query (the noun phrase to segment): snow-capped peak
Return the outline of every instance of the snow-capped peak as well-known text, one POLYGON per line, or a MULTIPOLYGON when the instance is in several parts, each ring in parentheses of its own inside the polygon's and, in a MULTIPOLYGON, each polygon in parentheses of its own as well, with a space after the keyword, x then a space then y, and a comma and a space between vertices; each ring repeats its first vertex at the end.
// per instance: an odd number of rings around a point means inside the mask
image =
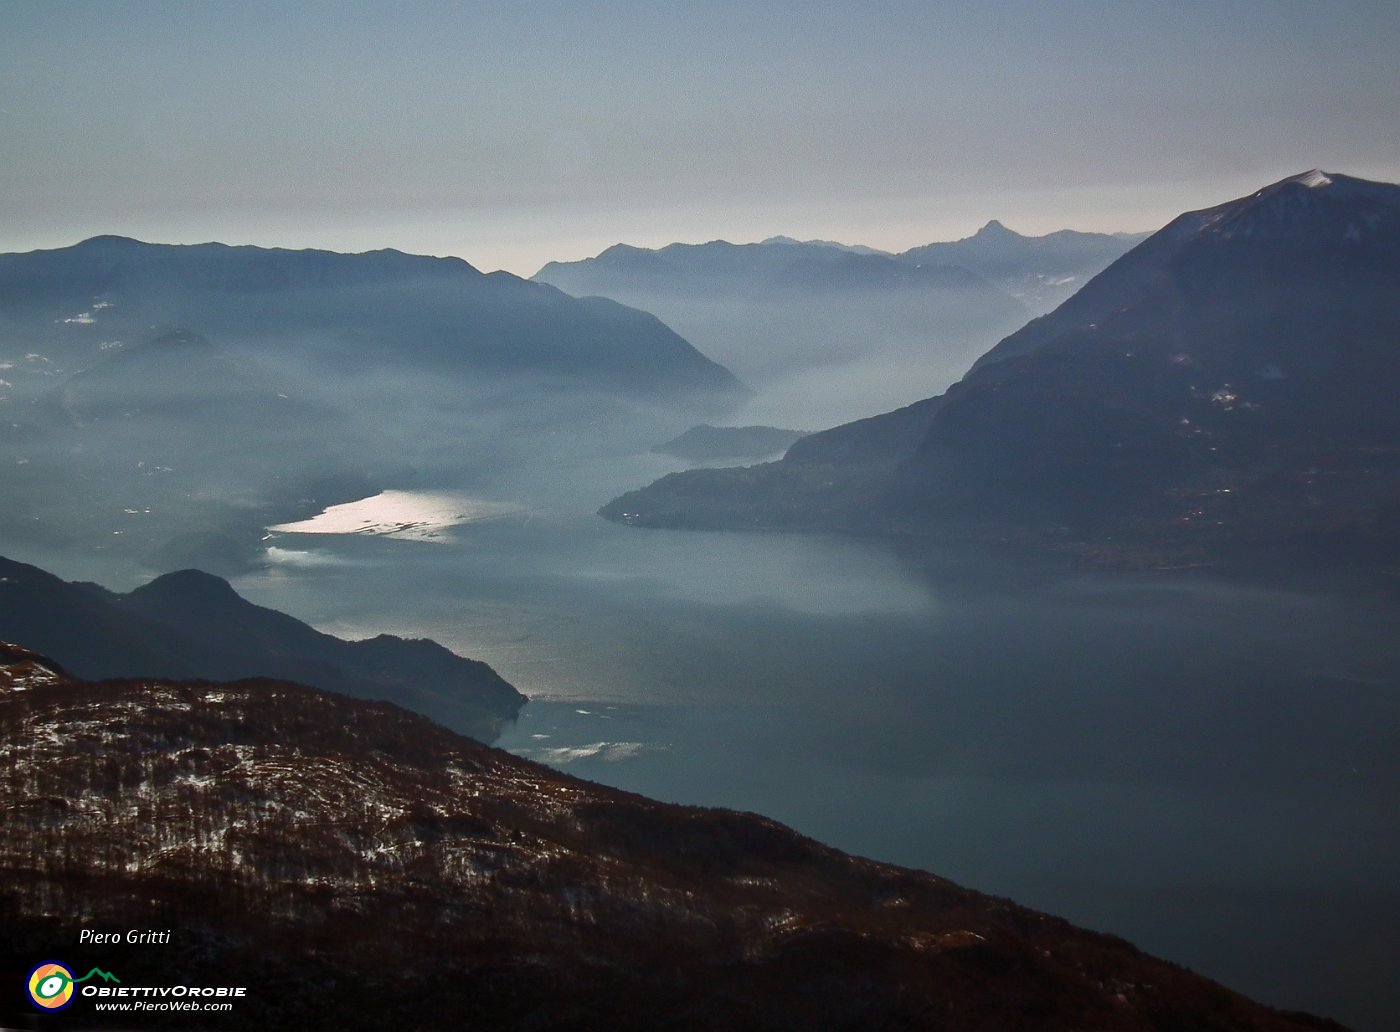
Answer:
POLYGON ((1309 236, 1314 240, 1341 239, 1353 244, 1385 223, 1390 233, 1400 226, 1400 187, 1312 169, 1283 179, 1235 201, 1182 216, 1169 227, 1171 235, 1184 240, 1204 233, 1223 238, 1254 237, 1276 239, 1309 236))
POLYGON ((1313 169, 1294 177, 1292 181, 1309 188, 1317 188, 1331 185, 1333 181, 1326 173, 1318 169, 1313 169))

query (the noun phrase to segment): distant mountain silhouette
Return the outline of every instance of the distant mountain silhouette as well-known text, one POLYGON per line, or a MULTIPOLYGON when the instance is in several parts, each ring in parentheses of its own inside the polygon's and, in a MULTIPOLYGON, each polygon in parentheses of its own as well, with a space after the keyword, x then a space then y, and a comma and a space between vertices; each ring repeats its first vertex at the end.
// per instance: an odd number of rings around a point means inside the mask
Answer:
POLYGON ((993 219, 973 236, 956 241, 917 246, 896 257, 912 264, 954 264, 972 270, 1028 304, 1035 312, 1045 311, 1069 297, 1100 271, 1151 234, 1101 234, 1062 230, 1038 237, 1022 236, 993 219))
POLYGON ((228 680, 249 677, 275 677, 317 686, 336 685, 339 690, 364 698, 392 700, 469 734, 492 740, 503 722, 514 718, 525 699, 486 664, 459 657, 431 641, 409 641, 386 635, 352 643, 321 633, 288 615, 245 602, 223 579, 193 569, 164 575, 127 594, 115 594, 95 585, 68 583, 36 567, 0 558, 0 640, 24 640, 54 657, 76 675, 95 679, 142 676, 228 680))
POLYGON ((1060 308, 1005 339, 945 394, 905 409, 814 435, 794 445, 782 462, 747 470, 681 473, 609 504, 604 513, 632 523, 711 526, 809 526, 968 534, 988 539, 1054 540, 1107 556, 1225 559, 1261 549, 1318 559, 1337 553, 1385 564, 1400 557, 1400 269, 1400 187, 1310 171, 1218 207, 1183 215, 1112 265, 1060 308))
MULTIPOLYGON (((1271 1010, 1121 941, 918 872, 851 857, 755 815, 665 804, 577 779, 461 737, 400 708, 264 679, 225 684, 136 679, 86 684, 40 654, 0 644, 0 809, 7 815, 0 843, 0 968, 16 987, 38 959, 56 956, 82 970, 98 964, 126 986, 244 986, 247 992, 216 1025, 238 1029, 393 1028, 844 1029, 1090 1029, 1221 1032, 1341 1031, 1332 1021, 1271 1010), (172 944, 79 946, 77 931, 171 928, 172 944)), ((13 1027, 35 1027, 16 990, 0 1002, 0 1020, 13 1027)), ((140 1027, 189 1027, 189 1014, 147 1012, 140 1027)), ((222 589, 206 582, 181 585, 183 595, 220 606, 222 589)), ((66 1019, 82 1025, 94 1000, 79 995, 66 1019)))
POLYGON ((860 289, 945 288, 988 290, 980 277, 962 268, 945 264, 919 266, 895 260, 893 256, 818 241, 801 242, 784 238, 773 238, 758 244, 734 244, 720 240, 699 244, 674 244, 655 250, 618 244, 589 259, 568 263, 550 262, 533 279, 582 295, 605 289, 652 286, 692 293, 737 293, 743 296, 765 295, 781 291, 860 289))
POLYGON ((890 256, 892 252, 857 244, 847 244, 835 241, 818 239, 812 239, 804 241, 787 236, 778 235, 764 239, 760 244, 775 244, 818 245, 865 255, 873 255, 890 256))
POLYGON ((186 326, 230 346, 255 346, 341 363, 388 363, 450 375, 510 374, 560 378, 624 393, 733 392, 740 389, 734 378, 648 314, 600 300, 581 301, 503 272, 483 274, 461 259, 424 257, 386 250, 357 254, 207 244, 170 246, 104 235, 62 249, 0 255, 0 311, 13 339, 23 334, 29 347, 71 372, 90 365, 102 340, 134 341, 148 336, 151 325, 186 326))
MULTIPOLYGON (((785 413, 807 404, 807 419, 821 419, 825 411, 811 412, 817 396, 864 391, 879 406, 908 397, 910 391, 939 389, 959 377, 989 345, 1026 320, 1032 311, 980 275, 952 263, 908 263, 892 256, 828 244, 775 238, 755 245, 726 243, 674 244, 655 250, 619 244, 581 262, 547 264, 534 277, 578 296, 600 295, 652 311, 707 353, 726 364, 764 397, 786 398, 785 413)), ((828 408, 844 415, 852 410, 835 396, 828 408)), ((778 418, 765 410, 764 422, 778 418)))

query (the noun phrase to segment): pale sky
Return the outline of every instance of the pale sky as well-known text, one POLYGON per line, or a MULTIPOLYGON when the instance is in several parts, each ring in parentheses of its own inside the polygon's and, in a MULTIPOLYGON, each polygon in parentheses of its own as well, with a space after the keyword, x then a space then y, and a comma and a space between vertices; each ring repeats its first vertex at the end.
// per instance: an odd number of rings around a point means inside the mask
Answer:
POLYGON ((297 3, 4 0, 0 4, 0 252, 60 246, 104 232, 166 242, 204 241, 460 255, 480 268, 531 274, 547 260, 582 258, 618 241, 648 246, 722 238, 745 242, 776 234, 831 238, 892 249, 965 236, 993 217, 1020 231, 1153 229, 1181 211, 1219 202, 1310 167, 1400 181, 1400 2, 1360 0, 1044 0, 722 3, 607 2, 297 3))

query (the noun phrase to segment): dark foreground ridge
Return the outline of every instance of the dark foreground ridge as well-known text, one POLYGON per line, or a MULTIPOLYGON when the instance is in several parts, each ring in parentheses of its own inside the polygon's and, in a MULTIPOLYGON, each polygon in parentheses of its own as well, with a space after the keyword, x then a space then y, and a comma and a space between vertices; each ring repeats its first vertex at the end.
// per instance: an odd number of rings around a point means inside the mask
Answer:
POLYGON ((95 679, 140 676, 224 680, 260 676, 294 681, 366 698, 390 700, 485 741, 493 741, 503 724, 515 719, 526 699, 486 663, 460 657, 430 639, 407 640, 386 634, 362 641, 348 641, 324 634, 286 614, 246 602, 224 579, 193 569, 166 574, 123 596, 92 584, 66 582, 38 568, 0 557, 0 640, 22 640, 54 657, 77 676, 95 679))
MULTIPOLYGON (((401 709, 278 682, 77 681, 43 656, 0 645, 0 750, 6 831, 0 842, 0 977, 16 988, 35 963, 55 956, 81 972, 97 966, 131 985, 227 985, 248 987, 232 1011, 198 1024, 218 1028, 643 1028, 1047 1030, 1336 1030, 1333 1022, 1275 1012, 1117 940, 920 873, 849 857, 758 816, 662 804, 581 781, 467 739, 401 709), (169 946, 78 946, 81 929, 172 929, 169 946)), ((23 1027, 44 1027, 9 991, 0 1020, 23 1027)), ((81 996, 54 1028, 101 1021, 81 996)), ((191 1027, 188 1014, 143 1015, 141 1027, 191 1027)))

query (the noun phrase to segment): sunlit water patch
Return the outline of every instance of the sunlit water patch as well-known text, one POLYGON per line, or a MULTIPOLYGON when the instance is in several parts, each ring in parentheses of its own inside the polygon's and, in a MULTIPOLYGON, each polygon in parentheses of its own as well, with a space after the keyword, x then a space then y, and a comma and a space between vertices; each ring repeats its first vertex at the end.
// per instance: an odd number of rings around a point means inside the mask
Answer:
POLYGON ((268 527, 271 532, 289 534, 358 535, 386 536, 419 541, 448 541, 451 529, 465 524, 498 518, 520 511, 520 507, 509 503, 489 501, 452 493, 436 493, 387 490, 371 497, 330 507, 310 519, 268 527))

